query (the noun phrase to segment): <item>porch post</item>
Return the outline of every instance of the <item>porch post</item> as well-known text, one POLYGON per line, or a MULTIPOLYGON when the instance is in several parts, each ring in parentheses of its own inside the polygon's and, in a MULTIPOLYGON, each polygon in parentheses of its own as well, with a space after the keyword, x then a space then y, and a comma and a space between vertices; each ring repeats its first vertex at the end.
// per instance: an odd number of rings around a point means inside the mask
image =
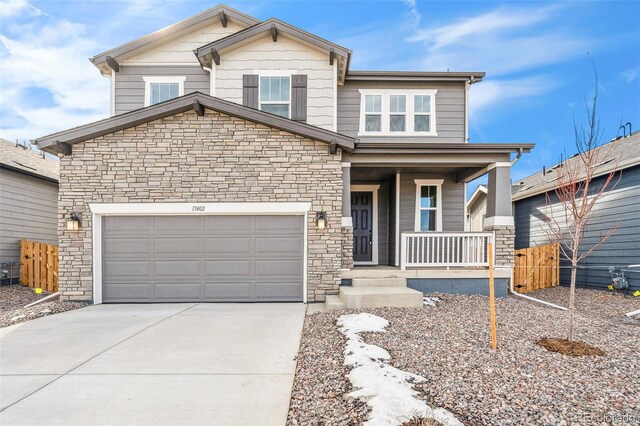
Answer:
POLYGON ((353 265, 353 229, 351 211, 351 179, 350 175, 351 167, 351 162, 342 162, 342 172, 343 184, 341 222, 342 229, 341 244, 342 255, 341 258, 341 265, 342 269, 351 269, 353 265))
POLYGON ((484 226, 484 230, 494 232, 495 236, 495 265, 510 268, 514 265, 514 221, 512 211, 510 171, 511 162, 498 162, 491 165, 488 174, 487 208, 484 226))

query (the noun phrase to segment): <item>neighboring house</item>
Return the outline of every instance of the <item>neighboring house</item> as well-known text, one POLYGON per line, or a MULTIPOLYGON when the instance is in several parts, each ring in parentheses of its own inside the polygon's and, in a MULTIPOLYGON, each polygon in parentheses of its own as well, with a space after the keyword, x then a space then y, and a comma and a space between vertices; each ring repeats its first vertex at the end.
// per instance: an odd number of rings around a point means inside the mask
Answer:
MULTIPOLYGON (((577 284, 586 287, 606 288, 611 282, 611 276, 608 271, 609 266, 614 266, 617 270, 626 269, 625 274, 631 288, 640 290, 640 216, 639 211, 640 195, 640 132, 635 132, 629 136, 617 139, 596 149, 606 150, 609 155, 598 168, 592 183, 592 188, 600 188, 612 169, 620 171, 613 183, 615 187, 595 205, 594 212, 587 228, 582 251, 587 249, 600 240, 601 235, 618 226, 616 231, 588 257, 582 261, 577 273, 577 284)), ((557 170, 564 165, 560 163, 521 180, 513 186, 513 195, 516 231, 515 248, 518 249, 545 244, 549 242, 545 229, 545 221, 551 215, 560 222, 563 216, 562 207, 555 193, 555 183, 558 178, 557 170)), ((563 259, 561 263, 560 280, 561 284, 569 284, 570 280, 569 262, 563 259)), ((563 163, 579 161, 579 157, 572 156, 563 163)))
POLYGON ((487 202, 487 187, 483 185, 479 185, 469 199, 466 204, 468 231, 474 232, 483 231, 484 229, 484 221, 486 216, 487 202))
POLYGON ((28 148, 0 138, 0 260, 11 274, 2 283, 17 283, 20 273, 20 240, 26 239, 53 244, 58 244, 58 195, 59 161, 49 158, 28 148), (8 266, 13 260, 13 267, 8 266))
POLYGON ((380 297, 369 285, 389 286, 388 277, 402 278, 400 288, 387 288, 383 303, 396 296, 421 303, 421 295, 406 286, 460 292, 486 291, 486 243, 496 235, 498 278, 505 282, 513 261, 513 221, 510 198, 510 156, 530 151, 532 144, 467 144, 468 88, 485 76, 480 72, 414 72, 356 71, 349 69, 351 50, 276 19, 261 21, 222 5, 90 59, 111 82, 113 117, 37 139, 39 148, 62 155, 60 219, 60 287, 63 298, 109 302, 218 301, 324 301, 328 295, 380 297), (465 183, 489 173, 486 234, 471 239, 458 235, 465 230, 465 183), (73 212, 81 215, 81 231, 67 231, 64 224, 73 212))

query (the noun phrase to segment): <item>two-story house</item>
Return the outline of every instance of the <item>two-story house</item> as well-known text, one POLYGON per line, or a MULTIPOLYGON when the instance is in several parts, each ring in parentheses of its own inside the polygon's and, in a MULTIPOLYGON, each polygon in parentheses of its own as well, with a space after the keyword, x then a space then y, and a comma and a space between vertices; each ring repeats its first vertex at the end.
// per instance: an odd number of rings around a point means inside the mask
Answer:
POLYGON ((497 276, 505 285, 512 265, 513 231, 510 191, 510 167, 532 144, 467 143, 469 86, 483 80, 483 72, 421 72, 351 71, 351 50, 276 19, 262 21, 222 5, 93 57, 91 61, 111 83, 111 118, 37 139, 38 147, 61 155, 60 198, 60 288, 63 298, 111 302, 230 301, 324 301, 328 295, 332 306, 420 306, 423 291, 486 292, 489 242, 495 243, 497 276), (465 233, 466 183, 488 172, 487 212, 484 232, 465 233))

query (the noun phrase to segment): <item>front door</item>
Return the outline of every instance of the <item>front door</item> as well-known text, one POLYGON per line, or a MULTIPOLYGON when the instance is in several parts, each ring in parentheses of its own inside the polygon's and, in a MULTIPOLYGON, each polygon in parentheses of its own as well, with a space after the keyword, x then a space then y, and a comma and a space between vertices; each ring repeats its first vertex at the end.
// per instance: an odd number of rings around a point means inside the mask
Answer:
POLYGON ((351 211, 353 226, 353 260, 356 262, 372 262, 372 246, 373 196, 373 192, 352 192, 351 211))

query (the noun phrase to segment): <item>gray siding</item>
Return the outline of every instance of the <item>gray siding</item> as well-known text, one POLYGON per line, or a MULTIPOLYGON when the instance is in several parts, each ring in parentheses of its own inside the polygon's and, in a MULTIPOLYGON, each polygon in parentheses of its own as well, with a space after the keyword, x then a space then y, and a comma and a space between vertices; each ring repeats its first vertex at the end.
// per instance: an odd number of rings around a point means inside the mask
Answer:
POLYGON ((436 100, 436 126, 437 136, 409 137, 395 137, 391 138, 379 137, 372 137, 361 138, 361 141, 366 142, 374 140, 385 140, 442 143, 442 142, 465 143, 465 86, 463 82, 424 83, 420 84, 414 83, 374 82, 347 82, 342 86, 338 86, 338 93, 337 106, 338 110, 337 121, 338 132, 353 137, 357 136, 359 130, 360 110, 360 96, 359 89, 437 89, 436 100))
POLYGON ((115 114, 117 115, 144 107, 145 93, 145 83, 142 77, 149 76, 186 76, 184 87, 184 94, 186 94, 198 91, 208 95, 210 91, 210 74, 197 66, 120 66, 120 72, 116 73, 115 86, 115 114))
MULTIPOLYGON (((640 215, 638 211, 640 204, 640 165, 622 171, 621 179, 614 191, 598 202, 586 234, 585 243, 581 250, 587 249, 597 242, 602 234, 616 226, 620 227, 611 237, 582 262, 583 268, 579 269, 577 275, 577 285, 604 288, 610 283, 611 278, 607 270, 608 266, 622 267, 633 264, 640 264, 640 215)), ((514 213, 516 226, 515 245, 516 249, 542 245, 548 242, 544 229, 543 220, 547 212, 544 193, 524 200, 516 201, 514 213)), ((640 273, 629 272, 627 276, 630 286, 635 289, 640 289, 640 273)), ((551 210, 556 218, 561 217, 556 213, 562 210, 554 193, 550 193, 551 210)), ((561 269, 560 280, 562 284, 570 284, 570 269, 565 267, 561 269)), ((604 176, 593 181, 596 186, 602 184, 604 176)), ((567 266, 567 261, 562 261, 561 266, 567 266)))
POLYGON ((436 174, 422 174, 418 175, 408 174, 401 174, 400 203, 400 232, 415 232, 416 187, 414 179, 444 179, 442 187, 442 231, 447 232, 464 232, 465 214, 464 183, 456 183, 450 175, 436 174))
MULTIPOLYGON (((5 169, 0 169, 0 258, 4 260, 15 259, 19 266, 20 252, 20 239, 26 239, 53 244, 57 244, 58 208, 58 185, 52 182, 5 169)), ((13 277, 19 276, 19 269, 15 268, 13 277)))
POLYGON ((395 233, 396 225, 396 181, 394 176, 392 180, 389 184, 389 220, 388 247, 388 265, 394 265, 395 263, 396 237, 395 233))
POLYGON ((390 208, 389 189, 389 184, 385 182, 382 182, 378 194, 378 260, 379 264, 384 265, 388 264, 389 258, 389 212, 390 208))

